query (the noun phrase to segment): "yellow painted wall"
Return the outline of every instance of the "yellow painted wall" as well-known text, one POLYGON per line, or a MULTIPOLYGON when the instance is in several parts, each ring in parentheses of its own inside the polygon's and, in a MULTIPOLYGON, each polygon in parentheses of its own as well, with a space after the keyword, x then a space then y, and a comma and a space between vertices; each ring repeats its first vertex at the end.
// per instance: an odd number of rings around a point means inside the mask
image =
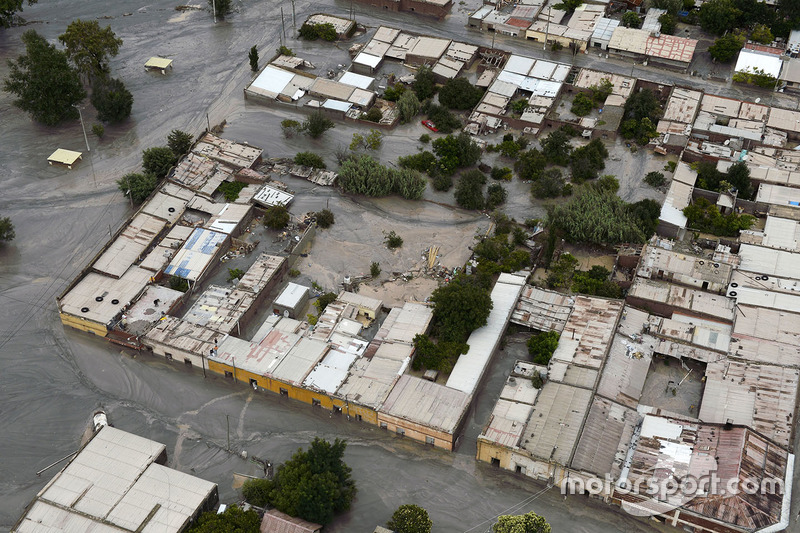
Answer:
POLYGON ((60 318, 63 324, 76 329, 103 337, 107 336, 107 329, 105 325, 86 319, 62 312, 60 314, 60 318))
POLYGON ((430 428, 382 413, 378 413, 378 421, 379 427, 382 423, 386 424, 386 430, 393 433, 397 433, 397 428, 401 428, 406 432, 402 435, 420 442, 426 445, 426 437, 430 436, 434 438, 433 446, 449 451, 453 450, 453 435, 430 428))

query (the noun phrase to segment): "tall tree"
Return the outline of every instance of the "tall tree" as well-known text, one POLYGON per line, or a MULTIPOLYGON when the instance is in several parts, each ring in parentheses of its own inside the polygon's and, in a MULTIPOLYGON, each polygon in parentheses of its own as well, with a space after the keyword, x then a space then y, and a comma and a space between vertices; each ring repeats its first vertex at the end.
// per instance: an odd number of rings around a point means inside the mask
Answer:
POLYGON ((145 171, 153 174, 159 179, 165 177, 172 166, 176 163, 178 158, 170 148, 166 147, 153 147, 143 151, 142 165, 145 171))
POLYGON ((232 9, 232 0, 208 0, 209 6, 216 10, 216 16, 224 19, 226 15, 230 13, 232 9))
POLYGON ((257 48, 254 44, 250 50, 248 56, 251 71, 256 72, 258 71, 259 54, 258 53, 257 48))
POLYGON ((737 26, 737 22, 741 14, 740 10, 736 8, 732 0, 709 0, 702 5, 699 12, 699 18, 701 27, 706 31, 717 35, 721 35, 733 29, 737 26))
POLYGON ((4 90, 17 96, 14 105, 31 114, 33 120, 49 126, 54 126, 65 120, 78 118, 78 112, 73 106, 79 102, 86 96, 77 71, 69 65, 66 54, 56 49, 54 45, 50 44, 34 30, 28 30, 22 36, 22 40, 26 47, 26 54, 18 57, 16 61, 10 60, 8 64, 10 69, 9 77, 4 82, 4 90))
POLYGON ((327 130, 336 127, 332 120, 331 120, 320 111, 318 111, 310 114, 307 120, 302 123, 302 130, 306 132, 311 138, 316 139, 322 136, 327 130))
POLYGON ((93 88, 90 100, 92 104, 98 112, 98 119, 102 121, 113 123, 118 123, 130 116, 133 102, 133 96, 127 89, 121 80, 114 78, 96 78, 93 88))
POLYGON ((434 304, 433 315, 438 330, 439 340, 447 342, 464 342, 472 331, 486 324, 490 312, 493 306, 489 291, 479 285, 473 280, 464 276, 458 276, 449 283, 433 291, 430 298, 434 304))
MULTIPOLYGON (((16 17, 16 13, 22 10, 24 0, 0 0, 0 27, 9 28, 17 22, 21 21, 20 17, 16 17)), ((36 4, 37 0, 27 0, 28 5, 36 4)))
POLYGON ((189 152, 193 143, 193 136, 189 133, 176 129, 171 131, 167 138, 167 144, 174 154, 179 157, 189 152))
POLYGON ((401 124, 402 123, 409 123, 420 112, 421 106, 419 99, 413 91, 404 91, 400 96, 397 102, 397 107, 401 124))
POLYGON ((508 515, 500 516, 497 523, 492 526, 492 533, 551 533, 551 528, 544 518, 531 511, 524 515, 508 515))
POLYGON ((245 511, 234 505, 230 505, 223 513, 217 513, 213 511, 209 511, 202 514, 198 519, 186 532, 190 533, 258 533, 260 529, 260 518, 257 512, 252 510, 245 511))
POLYGON ((82 74, 92 77, 105 77, 109 72, 108 59, 117 55, 123 39, 118 39, 109 26, 101 29, 97 20, 85 21, 78 19, 68 25, 66 32, 57 38, 65 47, 67 56, 82 74))
POLYGON ((316 437, 307 451, 298 450, 291 459, 279 467, 275 479, 276 487, 270 496, 272 505, 282 512, 324 525, 329 523, 337 513, 348 510, 356 492, 355 482, 351 478, 351 469, 342 461, 347 442, 337 439, 332 443, 316 437))
POLYGON ((435 92, 435 79, 431 68, 427 66, 423 66, 418 69, 412 88, 420 101, 423 101, 433 96, 435 92))
POLYGON ((12 241, 15 237, 15 232, 13 224, 9 217, 2 217, 0 220, 0 241, 12 241))

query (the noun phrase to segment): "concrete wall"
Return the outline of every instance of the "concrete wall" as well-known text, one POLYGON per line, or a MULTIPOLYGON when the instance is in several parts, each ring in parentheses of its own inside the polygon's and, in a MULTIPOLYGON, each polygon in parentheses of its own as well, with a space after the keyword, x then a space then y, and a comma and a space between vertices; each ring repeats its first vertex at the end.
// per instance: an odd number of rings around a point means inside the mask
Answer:
POLYGON ((380 427, 394 433, 398 433, 398 429, 404 431, 403 436, 407 437, 422 443, 428 443, 425 438, 434 438, 433 446, 450 451, 454 449, 454 435, 433 429, 416 423, 379 412, 377 416, 380 427))

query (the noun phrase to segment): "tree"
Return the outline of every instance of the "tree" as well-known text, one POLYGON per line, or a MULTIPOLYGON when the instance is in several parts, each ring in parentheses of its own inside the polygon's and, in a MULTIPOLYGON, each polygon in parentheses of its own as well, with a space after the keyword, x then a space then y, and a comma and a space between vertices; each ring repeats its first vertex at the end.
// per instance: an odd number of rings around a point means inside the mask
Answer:
POLYGON ((702 29, 713 34, 720 35, 737 27, 737 22, 742 12, 735 7, 733 0, 710 0, 702 4, 699 13, 699 19, 702 29))
POLYGON ((639 16, 636 12, 632 11, 626 11, 623 15, 621 21, 624 26, 630 28, 639 28, 641 23, 639 16))
POLYGON ((400 506, 393 514, 391 518, 387 523, 387 528, 392 530, 396 533, 430 533, 432 526, 432 522, 426 510, 419 506, 411 504, 406 504, 400 506))
POLYGON ((193 143, 193 136, 189 133, 174 128, 167 137, 167 145, 177 157, 184 155, 190 151, 193 143))
POLYGON ((97 116, 99 120, 111 123, 119 123, 130 116, 133 103, 133 96, 127 89, 121 80, 114 78, 106 78, 98 77, 95 80, 90 101, 93 106, 98 112, 97 116))
POLYGON ((253 510, 244 511, 235 505, 231 505, 223 513, 218 514, 214 511, 208 511, 200 515, 196 523, 187 529, 187 533, 219 533, 224 531, 226 533, 258 533, 260 529, 260 525, 261 519, 257 512, 253 510))
POLYGON ((322 211, 319 211, 314 214, 316 219, 317 224, 320 228, 327 229, 335 223, 335 218, 333 212, 327 209, 323 209, 322 211))
POLYGON ((683 209, 683 213, 687 218, 687 226, 694 229, 711 233, 720 236, 728 236, 733 237, 738 236, 739 231, 749 229, 756 219, 751 215, 731 213, 727 215, 722 215, 716 206, 704 198, 700 197, 687 207, 683 209))
POLYGON ((396 102, 399 100, 400 96, 406 92, 406 86, 402 83, 398 82, 393 85, 391 85, 386 88, 382 97, 384 100, 396 102))
POLYGON ((657 19, 661 26, 661 33, 664 34, 670 35, 674 34, 677 24, 677 20, 674 14, 670 13, 664 13, 657 19))
POLYGON ((576 195, 568 202, 551 206, 548 213, 548 222, 551 228, 562 231, 566 239, 570 242, 599 244, 642 243, 646 238, 643 228, 642 220, 631 211, 628 204, 612 193, 591 187, 576 195))
POLYGON ((376 262, 372 262, 370 266, 370 273, 371 277, 375 278, 379 276, 381 272, 380 264, 376 262))
POLYGON ((323 115, 321 111, 311 113, 307 120, 302 123, 302 128, 311 138, 316 139, 322 136, 326 131, 335 127, 335 123, 324 115, 323 115))
POLYGON ((26 54, 8 62, 10 71, 8 77, 4 82, 4 90, 18 97, 13 104, 31 115, 34 120, 48 126, 55 126, 65 120, 78 118, 78 112, 73 106, 79 102, 86 96, 77 71, 69 65, 66 54, 58 50, 35 31, 30 29, 22 35, 22 40, 26 47, 26 54))
POLYGON ((583 2, 583 0, 562 0, 562 2, 554 5, 554 8, 566 11, 570 13, 574 12, 576 8, 580 6, 583 2))
POLYGON ((248 56, 251 71, 256 72, 258 71, 259 54, 258 53, 257 48, 254 44, 249 51, 248 56))
POLYGON ((373 106, 367 113, 362 113, 361 118, 365 120, 377 123, 380 122, 383 117, 383 113, 381 109, 377 106, 373 106))
POLYGON ((560 336, 558 332, 552 331, 534 335, 529 338, 527 342, 528 353, 532 358, 533 362, 540 365, 547 365, 558 345, 558 341, 560 336))
POLYGON ((422 111, 427 114, 429 118, 433 121, 440 133, 447 134, 451 133, 462 128, 462 124, 459 118, 444 107, 437 104, 428 104, 427 106, 423 106, 422 111))
POLYGON ((541 176, 531 184, 531 191, 534 197, 541 199, 548 198, 555 198, 561 196, 564 185, 564 181, 561 170, 554 167, 543 172, 541 176))
POLYGON ((591 98, 584 93, 578 93, 573 100, 573 102, 570 111, 577 116, 582 117, 588 115, 592 110, 594 106, 591 98))
POLYGON ((326 41, 330 42, 335 41, 338 37, 335 27, 330 23, 309 23, 307 22, 302 25, 298 33, 301 38, 312 41, 321 38, 326 41))
MULTIPOLYGON (((24 0, 0 0, 0 27, 8 28, 15 24, 25 22, 15 15, 17 12, 22 11, 24 0)), ((26 2, 30 5, 35 4, 38 0, 29 0, 26 2)))
POLYGON ((249 479, 242 485, 242 494, 246 502, 252 505, 263 508, 269 505, 271 492, 276 488, 274 481, 267 479, 249 479))
POLYGON ((0 217, 0 241, 8 242, 12 241, 15 237, 15 232, 13 224, 10 217, 0 217))
POLYGON ((729 33, 720 37, 710 46, 708 50, 714 60, 723 63, 727 63, 733 60, 745 44, 745 38, 743 34, 729 33))
POLYGON ((462 132, 457 136, 450 135, 434 140, 432 144, 433 152, 438 156, 439 160, 438 166, 440 171, 445 174, 453 174, 456 169, 467 167, 474 165, 479 161, 481 153, 480 148, 468 134, 462 132))
POLYGON ((423 65, 418 70, 413 83, 412 88, 417 97, 420 102, 432 97, 435 92, 435 79, 431 68, 423 65))
POLYGON ((594 179, 598 177, 599 173, 605 166, 605 160, 608 156, 608 152, 604 145, 600 139, 594 139, 588 144, 582 147, 573 150, 570 160, 570 166, 573 182, 580 183, 586 180, 594 179))
POLYGON ((109 26, 101 29, 97 20, 85 21, 78 19, 68 25, 65 33, 58 37, 59 41, 64 45, 67 56, 81 73, 93 78, 104 77, 110 72, 108 59, 117 55, 123 41, 116 36, 109 26))
POLYGON ((533 148, 524 152, 520 153, 514 167, 520 179, 527 181, 534 181, 540 177, 544 169, 547 164, 547 160, 543 153, 535 148, 533 148))
POLYGON ((480 286, 476 280, 460 275, 451 280, 451 282, 434 290, 430 298, 434 305, 433 316, 440 340, 447 342, 464 342, 472 331, 485 325, 493 305, 488 289, 480 286))
POLYGON ((399 97, 397 101, 397 108, 399 115, 400 123, 407 123, 414 119, 419 114, 421 107, 420 102, 415 92, 411 91, 404 91, 399 97))
POLYGON ((725 177, 725 180, 738 190, 739 197, 745 199, 749 199, 753 196, 754 192, 751 182, 749 166, 743 161, 738 161, 729 167, 725 177))
POLYGON ((315 153, 306 151, 307 152, 299 152, 295 155, 294 159, 294 163, 301 166, 308 166, 308 167, 325 169, 326 165, 322 157, 315 153))
POLYGON ((231 12, 232 8, 232 0, 209 0, 208 3, 212 8, 216 10, 216 16, 223 19, 231 12))
POLYGON ((343 162, 339 170, 339 184, 345 192, 377 197, 387 196, 391 194, 397 194, 407 199, 420 199, 426 187, 426 181, 419 172, 405 168, 399 171, 382 165, 368 155, 364 155, 358 158, 353 157, 343 162))
POLYGON ((168 147, 153 147, 143 151, 142 165, 145 171, 153 174, 159 179, 165 177, 169 171, 177 161, 177 157, 173 151, 168 147))
POLYGON ((479 102, 483 95, 483 90, 470 83, 466 78, 461 77, 459 78, 452 78, 447 81, 444 86, 440 89, 438 97, 440 104, 450 109, 465 110, 472 109, 479 102))
POLYGON ((557 130, 552 132, 545 138, 541 140, 542 153, 546 159, 548 163, 561 166, 566 166, 569 161, 570 154, 572 150, 569 137, 562 130, 557 130))
POLYGON ((612 193, 616 193, 619 189, 620 186, 619 181, 615 176, 611 175, 605 175, 600 177, 594 185, 601 191, 607 191, 612 193))
POLYGON ((507 192, 505 188, 498 183, 493 183, 488 186, 487 191, 485 206, 488 209, 493 209, 505 203, 507 198, 507 192))
POLYGON ((277 206, 272 206, 266 209, 264 217, 264 225, 271 229, 278 230, 283 228, 290 222, 290 215, 287 208, 281 205, 275 205, 277 206))
POLYGON ((648 144, 652 138, 657 135, 656 125, 662 113, 660 104, 654 93, 649 88, 635 93, 629 97, 624 106, 623 117, 620 127, 620 132, 625 139, 633 139, 642 146, 648 144))
POLYGON ((483 186, 486 182, 486 176, 480 170, 475 169, 463 173, 458 180, 454 194, 455 199, 457 204, 466 209, 482 209, 485 204, 483 196, 483 186))
POLYGON ((347 443, 337 438, 333 444, 317 437, 312 442, 308 451, 298 450, 291 459, 279 467, 275 479, 275 489, 271 495, 271 504, 281 512, 323 525, 330 523, 336 514, 348 510, 356 493, 355 483, 351 478, 351 470, 342 459, 347 443))
POLYGON ((117 181, 118 187, 125 195, 129 195, 135 204, 141 203, 148 198, 152 191, 156 188, 158 180, 154 174, 148 172, 144 173, 130 173, 125 175, 117 181))
POLYGON ((295 135, 302 130, 302 126, 300 122, 290 119, 286 119, 281 122, 281 128, 285 138, 291 138, 295 135))
POLYGON ((284 55, 292 57, 296 55, 295 54, 292 49, 285 46, 286 45, 280 45, 276 50, 277 54, 284 55))
POLYGON ((329 304, 336 300, 338 297, 336 293, 328 292, 318 297, 314 304, 319 314, 321 315, 329 304))
POLYGON ((386 234, 384 240, 386 244, 388 249, 393 250, 402 247, 403 243, 403 239, 393 230, 386 234))
POLYGON ((543 518, 532 511, 524 515, 515 515, 517 516, 508 515, 500 516, 497 523, 492 526, 492 533, 551 533, 551 527, 543 518))
POLYGON ((644 181, 646 184, 656 188, 662 187, 666 184, 666 180, 663 173, 656 171, 652 171, 645 176, 644 181))
POLYGON ((239 197, 239 193, 246 187, 245 183, 237 181, 225 181, 220 184, 217 190, 223 194, 227 202, 233 202, 239 197))

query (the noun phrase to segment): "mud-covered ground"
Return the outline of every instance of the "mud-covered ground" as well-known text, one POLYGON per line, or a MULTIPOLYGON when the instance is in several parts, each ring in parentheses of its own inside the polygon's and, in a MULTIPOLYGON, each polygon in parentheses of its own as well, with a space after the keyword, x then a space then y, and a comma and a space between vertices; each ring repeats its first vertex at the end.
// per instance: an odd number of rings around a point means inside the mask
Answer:
MULTIPOLYGON (((223 135, 263 147, 267 156, 286 156, 307 148, 323 154, 331 163, 337 146, 347 144, 356 127, 340 124, 321 141, 282 138, 278 123, 291 114, 245 103, 241 92, 250 77, 246 51, 255 44, 266 58, 280 43, 280 3, 261 1, 235 2, 236 13, 214 26, 208 10, 178 12, 176 2, 44 0, 24 10, 29 26, 0 31, 0 78, 8 75, 6 60, 22 53, 19 37, 26 29, 35 29, 54 42, 74 18, 99 18, 125 42, 112 64, 114 76, 122 78, 135 98, 132 118, 122 126, 108 127, 102 141, 90 135, 91 150, 74 171, 48 166, 45 158, 57 147, 85 151, 79 122, 55 128, 40 127, 11 105, 11 96, 0 92, 0 215, 13 218, 17 240, 0 248, 0 450, 0 529, 9 529, 55 470, 38 477, 34 472, 75 450, 93 409, 103 405, 116 427, 168 444, 171 466, 219 483, 222 501, 234 501, 233 472, 252 473, 255 465, 225 451, 229 437, 232 449, 280 463, 315 436, 348 438, 347 460, 360 491, 352 509, 325 531, 371 531, 403 503, 419 503, 429 510, 437 531, 486 531, 497 514, 535 511, 547 517, 555 531, 651 531, 652 523, 634 519, 604 504, 577 498, 564 500, 556 491, 474 461, 475 442, 513 362, 513 354, 500 352, 475 403, 457 453, 440 452, 272 395, 265 395, 141 354, 125 353, 100 339, 61 327, 54 300, 129 213, 129 206, 116 188, 115 179, 138 168, 142 149, 162 144, 172 128, 198 133, 207 125, 228 121, 223 135), (144 72, 143 63, 154 54, 174 58, 174 70, 165 76, 144 72)), ((320 234, 302 274, 331 287, 345 268, 358 274, 377 259, 386 273, 413 267, 428 244, 438 244, 451 254, 487 224, 484 216, 425 203, 344 198, 334 191, 291 181, 299 195, 291 210, 297 214, 329 206, 337 215, 336 228, 320 234), (407 240, 403 250, 393 253, 381 247, 374 226, 396 229, 407 240)), ((464 12, 478 6, 471 0, 443 22, 355 7, 357 20, 372 28, 384 22, 417 31, 488 43, 491 37, 464 28, 464 12)), ((346 61, 346 48, 303 43, 290 39, 287 44, 324 71, 346 61)), ((386 161, 417 150, 421 126, 413 124, 397 128, 378 156, 386 161)), ((351 2, 329 0, 324 4, 296 1, 298 25, 311 12, 347 13, 351 2)), ((525 185, 510 191, 509 212, 519 218, 541 216, 529 203, 525 185)), ((526 50, 526 43, 498 39, 497 46, 526 50)), ((88 130, 95 120, 89 105, 83 111, 88 130)), ((291 4, 284 3, 287 30, 291 27, 291 4)), ((447 203, 447 198, 428 191, 426 199, 447 203)), ((579 56, 576 61, 597 62, 597 58, 579 56)))

